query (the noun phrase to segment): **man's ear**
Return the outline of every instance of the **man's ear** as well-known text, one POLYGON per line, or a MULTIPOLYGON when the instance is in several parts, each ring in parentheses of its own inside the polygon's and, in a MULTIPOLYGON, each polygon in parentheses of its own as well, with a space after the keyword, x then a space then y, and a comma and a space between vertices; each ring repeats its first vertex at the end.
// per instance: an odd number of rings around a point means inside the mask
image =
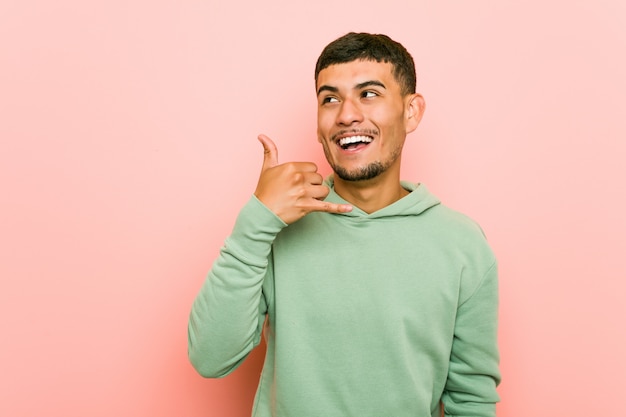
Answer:
POLYGON ((423 114, 425 110, 425 101, 422 95, 415 93, 417 94, 412 94, 407 98, 406 127, 406 132, 407 134, 415 130, 418 126, 422 118, 423 114))

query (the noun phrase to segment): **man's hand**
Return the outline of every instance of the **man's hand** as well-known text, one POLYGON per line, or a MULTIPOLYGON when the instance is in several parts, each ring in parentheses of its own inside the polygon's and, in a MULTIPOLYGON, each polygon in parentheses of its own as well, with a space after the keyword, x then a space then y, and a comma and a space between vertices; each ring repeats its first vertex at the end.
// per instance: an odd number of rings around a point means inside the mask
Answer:
POLYGON ((259 135, 258 139, 262 143, 264 150, 264 158, 260 176, 254 195, 286 223, 291 224, 313 211, 319 211, 331 213, 344 213, 352 210, 352 206, 344 204, 336 204, 322 201, 330 191, 328 187, 323 184, 323 178, 317 171, 317 166, 311 162, 295 162, 279 164, 277 147, 271 139, 264 135, 259 135))

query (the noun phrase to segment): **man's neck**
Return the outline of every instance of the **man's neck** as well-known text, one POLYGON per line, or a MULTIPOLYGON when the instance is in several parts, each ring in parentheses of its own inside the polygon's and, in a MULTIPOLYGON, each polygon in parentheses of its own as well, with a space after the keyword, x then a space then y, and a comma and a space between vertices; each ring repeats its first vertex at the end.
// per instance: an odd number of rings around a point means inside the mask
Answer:
POLYGON ((389 177, 384 175, 370 180, 362 181, 346 181, 339 178, 335 175, 334 182, 334 189, 337 194, 345 200, 369 214, 379 210, 392 204, 409 194, 409 191, 403 188, 400 183, 398 175, 389 177))

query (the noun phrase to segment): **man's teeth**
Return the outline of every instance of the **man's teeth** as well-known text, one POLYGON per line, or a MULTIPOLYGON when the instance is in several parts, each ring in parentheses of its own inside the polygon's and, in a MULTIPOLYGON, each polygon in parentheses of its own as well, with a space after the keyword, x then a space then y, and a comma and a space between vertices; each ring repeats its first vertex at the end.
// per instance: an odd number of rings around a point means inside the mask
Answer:
POLYGON ((368 136, 349 136, 351 137, 346 137, 339 140, 339 142, 338 142, 340 146, 344 147, 350 144, 359 142, 370 143, 372 142, 372 138, 368 136))

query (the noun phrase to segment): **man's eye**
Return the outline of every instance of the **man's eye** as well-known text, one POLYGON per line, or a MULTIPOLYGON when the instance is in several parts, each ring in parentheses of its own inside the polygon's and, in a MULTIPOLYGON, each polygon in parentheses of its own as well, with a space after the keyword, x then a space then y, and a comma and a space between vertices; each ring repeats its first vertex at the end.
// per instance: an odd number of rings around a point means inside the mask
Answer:
POLYGON ((372 91, 365 91, 361 93, 362 98, 372 98, 378 96, 378 95, 376 92, 372 91))
POLYGON ((329 96, 330 97, 325 97, 322 101, 322 103, 333 103, 338 101, 335 97, 329 96))

